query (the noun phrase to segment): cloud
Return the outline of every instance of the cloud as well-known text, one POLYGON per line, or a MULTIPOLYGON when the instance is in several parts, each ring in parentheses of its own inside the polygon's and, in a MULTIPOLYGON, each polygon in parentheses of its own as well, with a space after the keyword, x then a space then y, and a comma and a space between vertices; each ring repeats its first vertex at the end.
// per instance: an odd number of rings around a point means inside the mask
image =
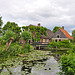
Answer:
POLYGON ((1 14, 3 18, 4 24, 8 21, 9 21, 13 22, 12 21, 16 22, 19 26, 23 26, 31 24, 37 25, 37 23, 41 23, 41 25, 48 28, 52 30, 54 27, 55 26, 62 26, 64 25, 66 30, 70 33, 73 31, 71 30, 75 28, 74 26, 75 24, 74 25, 75 19, 75 8, 74 10, 75 6, 75 0, 61 0, 63 1, 59 0, 0 0, 0 14, 1 14))

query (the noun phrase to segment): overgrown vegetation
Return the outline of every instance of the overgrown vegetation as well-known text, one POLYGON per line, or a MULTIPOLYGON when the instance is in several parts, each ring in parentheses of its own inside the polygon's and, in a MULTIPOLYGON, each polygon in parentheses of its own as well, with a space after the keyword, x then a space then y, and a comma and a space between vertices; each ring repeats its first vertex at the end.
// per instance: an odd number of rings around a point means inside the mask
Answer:
POLYGON ((0 37, 2 34, 2 24, 3 26, 2 15, 0 18, 0 37))
POLYGON ((23 38, 23 42, 22 49, 24 47, 25 43, 29 40, 31 40, 32 36, 33 35, 29 32, 25 30, 21 33, 22 40, 23 38))
POLYGON ((27 41, 32 38, 32 34, 30 32, 26 31, 21 32, 21 27, 17 26, 19 25, 14 22, 7 22, 3 27, 2 29, 3 20, 2 22, 2 17, 0 17, 0 34, 2 34, 0 37, 0 62, 2 62, 6 60, 11 58, 19 56, 17 55, 19 54, 23 54, 27 52, 30 52, 33 48, 33 46, 32 46, 25 42, 26 43, 23 42, 25 46, 23 47, 25 48, 22 48, 22 44, 19 43, 19 38, 23 38, 21 39, 27 41))
POLYGON ((60 28, 62 27, 55 26, 53 29, 53 33, 54 33, 60 28))
POLYGON ((33 46, 29 45, 25 45, 23 49, 22 50, 22 46, 20 44, 16 43, 12 43, 9 48, 7 52, 6 49, 5 51, 6 47, 5 45, 0 47, 0 62, 2 62, 6 60, 11 58, 16 57, 20 54, 25 54, 23 53, 31 52, 33 50, 33 46))
POLYGON ((59 73, 62 75, 64 72, 64 75, 75 75, 75 47, 74 45, 70 51, 68 51, 68 54, 65 54, 61 56, 61 61, 60 59, 61 62, 61 67, 62 65, 61 69, 63 71, 59 73))
POLYGON ((47 35, 46 30, 47 32, 47 28, 42 26, 34 26, 30 25, 32 26, 23 26, 22 29, 28 31, 30 31, 32 33, 32 37, 34 41, 40 41, 40 37, 41 35, 45 35, 46 36, 47 35))
POLYGON ((57 42, 56 43, 53 39, 52 42, 49 43, 48 48, 56 48, 57 45, 57 48, 71 48, 71 44, 72 45, 69 41, 70 40, 66 40, 57 42))

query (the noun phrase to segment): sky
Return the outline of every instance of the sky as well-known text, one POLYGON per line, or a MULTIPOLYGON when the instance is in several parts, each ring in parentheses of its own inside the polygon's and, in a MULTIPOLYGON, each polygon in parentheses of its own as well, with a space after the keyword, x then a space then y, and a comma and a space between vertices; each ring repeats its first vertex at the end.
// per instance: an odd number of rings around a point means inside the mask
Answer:
POLYGON ((64 26, 65 30, 67 30, 71 35, 73 29, 74 30, 75 28, 75 0, 0 0, 0 16, 2 16, 2 19, 5 25, 7 21, 8 23, 8 21, 17 23, 20 27, 32 24, 35 25, 37 25, 38 23, 42 24, 40 25, 43 26, 51 30, 54 30, 52 29, 56 26, 60 26, 60 27, 64 26))

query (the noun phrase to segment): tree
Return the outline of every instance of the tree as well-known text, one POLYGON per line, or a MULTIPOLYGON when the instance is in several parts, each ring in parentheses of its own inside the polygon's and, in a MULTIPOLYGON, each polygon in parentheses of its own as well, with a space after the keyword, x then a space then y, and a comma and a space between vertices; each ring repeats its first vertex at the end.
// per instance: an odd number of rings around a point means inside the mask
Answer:
POLYGON ((75 37, 75 30, 73 30, 72 33, 72 37, 75 37))
POLYGON ((45 35, 46 36, 47 35, 46 30, 47 32, 47 28, 42 26, 40 27, 41 26, 36 26, 30 25, 32 26, 22 26, 22 30, 24 30, 28 31, 32 33, 32 37, 34 41, 40 41, 40 37, 41 35, 45 35))
POLYGON ((0 17, 0 36, 2 32, 2 23, 3 25, 2 17, 0 17))
POLYGON ((6 51, 7 51, 10 45, 14 39, 15 37, 15 33, 13 31, 9 30, 7 32, 6 30, 5 36, 4 34, 3 38, 6 42, 7 48, 6 46, 6 51))
POLYGON ((72 33, 73 40, 75 43, 75 30, 73 30, 72 33))
POLYGON ((17 27, 19 26, 15 27, 12 28, 13 32, 15 32, 16 36, 15 40, 18 41, 20 36, 21 31, 21 27, 17 27))
POLYGON ((62 27, 55 26, 53 29, 53 33, 54 33, 60 28, 62 27))
POLYGON ((3 30, 3 34, 5 34, 7 30, 12 30, 14 33, 15 31, 16 37, 14 41, 18 41, 20 36, 21 28, 22 27, 17 26, 19 25, 14 22, 8 22, 4 25, 3 30))
POLYGON ((32 32, 33 39, 34 41, 38 40, 36 41, 40 41, 40 37, 41 35, 45 35, 46 37, 47 33, 46 32, 47 30, 48 29, 42 26, 41 27, 39 26, 31 26, 29 27, 31 34, 32 32))
POLYGON ((14 22, 10 22, 8 21, 4 26, 4 27, 2 28, 3 32, 4 35, 7 30, 12 30, 13 32, 13 28, 17 27, 19 25, 14 22))
POLYGON ((25 44, 28 40, 32 38, 32 34, 29 32, 24 30, 21 34, 22 39, 24 40, 23 43, 22 48, 23 48, 25 44))
POLYGON ((22 30, 24 31, 24 30, 28 31, 28 26, 22 26, 22 30))

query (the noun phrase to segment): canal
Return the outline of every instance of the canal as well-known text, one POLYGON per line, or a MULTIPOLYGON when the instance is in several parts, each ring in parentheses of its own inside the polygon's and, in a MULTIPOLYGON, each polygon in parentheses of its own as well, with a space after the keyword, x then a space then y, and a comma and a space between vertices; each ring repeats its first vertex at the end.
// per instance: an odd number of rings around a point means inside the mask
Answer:
MULTIPOLYGON (((16 62, 16 64, 11 66, 7 68, 8 67, 5 67, 1 69, 0 70, 0 75, 58 75, 59 70, 60 71, 59 67, 60 68, 59 66, 60 62, 59 63, 60 57, 61 55, 67 51, 65 51, 61 50, 63 51, 59 51, 51 50, 53 51, 48 51, 47 56, 45 59, 36 60, 32 61, 28 61, 24 60, 25 61, 20 61, 20 60, 16 62), (21 63, 17 65, 18 62, 19 62, 21 63)), ((42 51, 44 51, 43 49, 42 51)), ((14 61, 13 62, 14 64, 14 61)))

